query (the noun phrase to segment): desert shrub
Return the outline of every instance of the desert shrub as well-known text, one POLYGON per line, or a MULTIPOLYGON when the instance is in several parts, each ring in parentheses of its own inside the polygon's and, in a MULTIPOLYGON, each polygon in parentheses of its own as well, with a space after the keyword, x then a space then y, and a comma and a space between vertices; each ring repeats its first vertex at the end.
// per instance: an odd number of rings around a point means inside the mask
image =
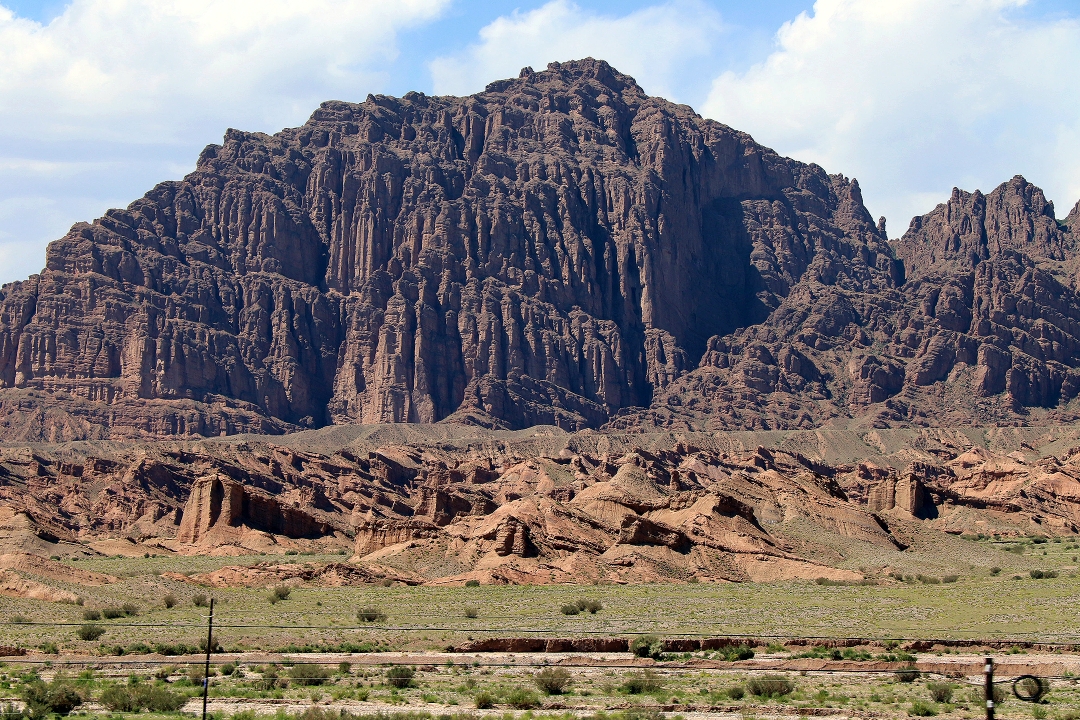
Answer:
POLYGON ((178 602, 176 597, 171 593, 166 595, 163 599, 163 604, 166 609, 170 609, 177 605, 178 602))
POLYGON ((415 686, 414 678, 415 672, 412 668, 404 666, 395 666, 388 669, 386 673, 387 683, 396 688, 405 688, 415 686))
POLYGON ((954 689, 952 684, 944 682, 929 682, 926 686, 929 693, 933 701, 939 703, 949 703, 952 699, 954 689))
POLYGON ((278 585, 271 588, 270 595, 270 599, 272 603, 279 601, 287 600, 291 593, 291 588, 286 585, 278 585))
POLYGON ((920 699, 917 699, 912 702, 911 708, 908 710, 908 714, 912 716, 923 717, 937 716, 937 708, 931 703, 929 703, 920 699))
POLYGON ((99 698, 100 703, 114 712, 139 712, 145 710, 153 712, 176 712, 186 703, 187 697, 181 694, 173 692, 163 687, 138 683, 132 683, 127 686, 117 685, 111 685, 103 690, 99 698))
POLYGON ((466 618, 474 619, 478 617, 478 609, 473 606, 465 606, 463 610, 464 614, 466 618))
POLYGON ((506 697, 506 702, 511 708, 523 710, 527 710, 537 707, 540 703, 538 696, 532 691, 522 687, 517 687, 510 691, 506 697))
POLYGON ((66 715, 83 703, 84 699, 81 693, 69 682, 65 678, 57 677, 49 684, 38 679, 23 686, 21 697, 26 706, 26 715, 31 718, 44 718, 51 714, 66 715))
POLYGON ((659 659, 662 654, 662 642, 656 635, 644 635, 636 638, 630 643, 629 648, 632 653, 638 657, 659 659))
POLYGON ((989 569, 989 571, 991 576, 995 576, 999 575, 1001 571, 1001 567, 994 566, 989 569))
POLYGON ((1058 577, 1058 572, 1054 570, 1046 570, 1034 569, 1029 572, 1030 577, 1034 579, 1050 579, 1058 577))
POLYGON ((204 594, 200 593, 192 596, 192 604, 197 607, 204 607, 208 606, 209 602, 208 597, 204 594))
POLYGON ((133 603, 124 603, 121 607, 121 611, 123 612, 124 616, 131 617, 137 616, 139 613, 139 607, 133 603))
POLYGON ((94 609, 85 609, 82 614, 82 618, 87 621, 96 621, 101 620, 102 616, 101 611, 94 609))
POLYGON ((640 694, 654 692, 663 689, 663 679, 654 671, 647 669, 646 670, 632 673, 626 676, 621 687, 622 691, 628 694, 640 694))
POLYGON ((578 615, 581 611, 575 603, 568 603, 561 605, 560 612, 564 615, 571 616, 578 615))
POLYGON ((1024 698, 1032 698, 1034 702, 1040 701, 1049 691, 1049 687, 1048 683, 1038 678, 1032 677, 1029 677, 1018 680, 1014 689, 1024 698))
MULTIPOLYGON (((215 635, 210 636, 210 652, 215 653, 223 652, 223 649, 219 641, 219 638, 215 635)), ((205 638, 200 639, 198 648, 200 653, 207 653, 207 639, 205 638)))
POLYGON ((732 662, 750 659, 754 657, 755 653, 751 646, 744 644, 738 645, 731 645, 721 648, 718 652, 722 655, 724 660, 732 662))
MULTIPOLYGON (((971 688, 968 696, 968 700, 971 705, 978 707, 985 707, 985 689, 981 686, 971 688)), ((1005 688, 995 684, 993 687, 993 700, 996 706, 1003 704, 1008 698, 1008 694, 1005 688)))
POLYGON ((347 675, 351 674, 351 664, 347 661, 341 661, 338 666, 338 672, 343 675, 347 675))
POLYGON ((360 622, 381 622, 386 620, 387 616, 380 608, 372 606, 367 606, 357 611, 357 617, 360 622))
POLYGON ((94 641, 101 637, 105 633, 105 629, 102 626, 94 624, 83 624, 76 630, 76 634, 79 639, 86 641, 94 641))
POLYGON ((324 684, 329 678, 331 673, 321 666, 312 664, 299 664, 289 668, 288 673, 290 680, 298 685, 307 686, 316 686, 324 684))
POLYGON ((795 689, 795 685, 793 681, 785 676, 773 675, 768 675, 760 677, 752 678, 747 684, 747 690, 753 695, 760 698, 775 698, 782 697, 791 693, 795 689))
POLYGON ((17 707, 13 704, 9 702, 0 708, 0 720, 23 720, 24 716, 23 710, 17 707))
POLYGON ((730 686, 726 691, 727 696, 732 700, 742 700, 745 696, 745 690, 741 685, 730 686))
POLYGON ((496 697, 491 692, 485 691, 479 691, 474 697, 474 701, 476 709, 490 709, 496 704, 496 697))
POLYGON ((575 602, 578 609, 583 612, 587 611, 591 614, 594 614, 603 609, 603 605, 601 601, 593 598, 580 598, 575 602))
POLYGON ((480 587, 480 581, 475 579, 471 579, 465 582, 465 587, 480 587))
POLYGON ((951 575, 946 575, 941 578, 941 583, 956 583, 959 579, 959 575, 953 574, 949 574, 951 575))
POLYGON ((940 584, 941 580, 936 577, 919 574, 915 578, 920 582, 924 584, 940 584))
POLYGON ((101 614, 106 619, 115 619, 124 617, 124 611, 118 607, 107 607, 102 609, 101 614))
POLYGON ((533 678, 534 682, 541 691, 548 695, 560 695, 569 687, 572 681, 570 673, 564 668, 558 667, 554 668, 545 668, 535 674, 533 678))
POLYGON ((204 668, 199 665, 192 665, 187 669, 186 676, 188 682, 193 686, 202 686, 204 682, 205 678, 204 668))
POLYGON ((908 667, 897 670, 894 674, 897 681, 904 683, 912 683, 918 678, 920 674, 918 670, 913 667, 908 667))
POLYGON ((239 666, 234 662, 228 662, 220 666, 220 672, 222 676, 232 676, 238 674, 239 666))
POLYGON ((20 614, 15 614, 10 617, 9 620, 12 624, 26 624, 31 622, 31 619, 27 617, 20 614))

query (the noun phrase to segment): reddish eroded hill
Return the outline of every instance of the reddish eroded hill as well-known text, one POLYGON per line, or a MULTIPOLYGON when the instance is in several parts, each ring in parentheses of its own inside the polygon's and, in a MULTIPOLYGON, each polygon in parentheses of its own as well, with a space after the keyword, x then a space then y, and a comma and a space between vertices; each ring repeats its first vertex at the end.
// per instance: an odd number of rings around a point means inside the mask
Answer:
MULTIPOLYGON (((472 578, 489 583, 633 582, 674 580, 755 581, 797 578, 859 579, 860 572, 885 573, 917 545, 924 559, 957 552, 941 534, 1074 535, 1080 531, 1080 450, 1053 455, 956 445, 962 438, 859 436, 849 433, 816 442, 851 447, 866 442, 892 447, 869 462, 842 462, 793 450, 792 444, 807 447, 813 438, 774 438, 776 448, 737 449, 752 437, 576 434, 536 438, 528 434, 497 436, 478 431, 467 437, 431 436, 427 441, 389 445, 357 440, 342 442, 307 434, 309 451, 259 441, 74 445, 3 450, 0 456, 0 534, 7 548, 42 556, 116 552, 117 543, 128 542, 127 552, 238 555, 313 551, 351 554, 350 563, 294 566, 265 563, 253 569, 229 568, 199 580, 213 584, 269 584, 273 580, 327 584, 376 582, 461 583, 472 578), (875 558, 868 569, 850 558, 875 558)), ((1073 436, 1062 430, 1058 444, 1073 436)))

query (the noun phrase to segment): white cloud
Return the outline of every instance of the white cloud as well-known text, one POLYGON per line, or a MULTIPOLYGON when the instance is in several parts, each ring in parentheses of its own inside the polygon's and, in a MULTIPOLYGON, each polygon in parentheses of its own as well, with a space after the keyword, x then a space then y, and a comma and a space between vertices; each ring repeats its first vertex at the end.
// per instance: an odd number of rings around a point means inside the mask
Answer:
POLYGON ((775 51, 762 63, 741 74, 726 72, 717 78, 702 113, 745 131, 781 152, 859 178, 870 210, 890 217, 890 236, 901 235, 912 215, 924 213, 946 198, 953 185, 987 191, 1018 172, 1045 189, 1063 217, 1080 195, 1080 95, 1077 91, 1076 68, 1080 67, 1080 24, 1075 19, 1031 20, 1016 12, 1025 0, 817 0, 812 14, 803 14, 780 28, 775 51))
POLYGON ((516 76, 522 67, 533 66, 542 70, 550 61, 564 61, 589 56, 606 60, 619 70, 635 77, 648 93, 678 99, 701 78, 691 63, 709 57, 725 30, 718 13, 701 2, 686 0, 650 6, 622 16, 602 15, 583 9, 569 0, 554 0, 534 10, 500 17, 481 29, 479 41, 458 54, 435 59, 430 65, 435 93, 463 95, 480 91, 492 80, 516 76))
POLYGON ((203 144, 220 141, 226 127, 271 131, 301 123, 325 99, 359 99, 386 82, 381 70, 397 55, 397 33, 437 18, 451 0, 304 0, 74 0, 61 15, 44 25, 15 16, 0 2, 0 195, 9 211, 0 213, 0 284, 21 277, 43 265, 45 242, 58 236, 56 229, 101 213, 119 196, 132 201, 156 181, 179 176, 178 161, 190 170, 203 144), (70 162, 72 153, 109 168, 92 175, 84 164, 70 162), (32 215, 44 198, 50 199, 48 219, 32 215))

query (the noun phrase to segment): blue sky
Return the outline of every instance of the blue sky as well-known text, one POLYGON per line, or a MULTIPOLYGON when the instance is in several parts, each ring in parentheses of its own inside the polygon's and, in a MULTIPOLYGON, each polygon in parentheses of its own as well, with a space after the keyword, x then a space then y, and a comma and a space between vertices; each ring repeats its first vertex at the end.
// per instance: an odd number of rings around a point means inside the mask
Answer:
POLYGON ((955 186, 987 190, 1019 172, 1046 189, 1062 217, 1080 197, 1080 0, 842 0, 747 2, 724 0, 553 0, 528 2, 288 0, 0 0, 0 283, 23 278, 43 267, 45 245, 77 221, 98 218, 108 207, 125 206, 161 180, 180 178, 192 169, 199 150, 232 127, 270 132, 303 122, 321 99, 361 100, 370 92, 399 95, 414 89, 430 93, 465 94, 529 65, 592 55, 636 76, 646 91, 692 105, 701 113, 750 133, 779 152, 859 178, 870 212, 888 217, 890 236, 899 236, 913 214, 930 211, 955 186))

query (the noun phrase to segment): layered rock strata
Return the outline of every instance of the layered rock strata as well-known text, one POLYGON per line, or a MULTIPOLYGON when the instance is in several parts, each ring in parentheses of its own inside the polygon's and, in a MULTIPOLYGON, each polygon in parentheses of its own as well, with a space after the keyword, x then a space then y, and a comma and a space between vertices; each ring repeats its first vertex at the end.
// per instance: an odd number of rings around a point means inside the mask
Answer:
MULTIPOLYGON (((884 574, 917 548, 917 563, 951 563, 948 535, 1072 536, 1080 532, 1080 454, 1075 447, 1052 454, 988 449, 961 436, 866 437, 887 450, 872 462, 828 459, 819 436, 817 456, 804 454, 812 438, 775 438, 772 447, 735 447, 753 438, 584 433, 546 438, 476 433, 468 438, 436 437, 423 444, 329 443, 307 450, 261 442, 143 443, 14 448, 0 450, 0 515, 9 551, 28 557, 161 553, 242 555, 316 551, 349 555, 349 563, 228 569, 202 579, 211 584, 271 584, 274 580, 348 585, 367 582, 460 583, 473 579, 486 583, 612 582, 679 580, 753 581, 792 578, 860 579, 850 553, 873 558, 873 573, 884 574)), ((1076 438, 1061 430, 1049 443, 1075 443, 1076 438)), ((847 432, 838 445, 851 449, 859 437, 847 432)), ((987 566, 1003 563, 999 553, 985 557, 987 566)), ((306 433, 308 445, 319 446, 319 436, 306 433)), ((966 547, 965 558, 984 552, 966 547)))

